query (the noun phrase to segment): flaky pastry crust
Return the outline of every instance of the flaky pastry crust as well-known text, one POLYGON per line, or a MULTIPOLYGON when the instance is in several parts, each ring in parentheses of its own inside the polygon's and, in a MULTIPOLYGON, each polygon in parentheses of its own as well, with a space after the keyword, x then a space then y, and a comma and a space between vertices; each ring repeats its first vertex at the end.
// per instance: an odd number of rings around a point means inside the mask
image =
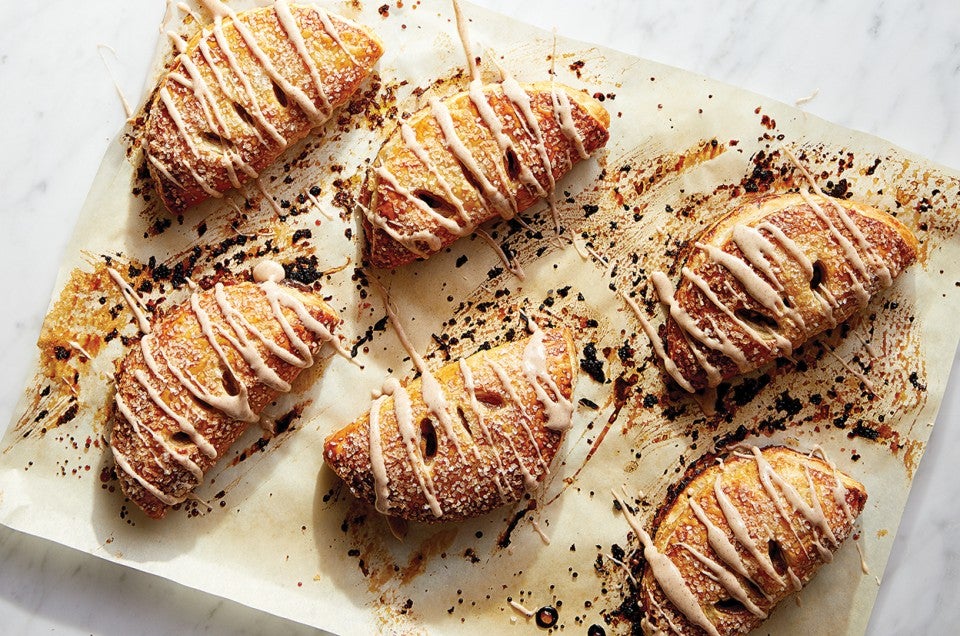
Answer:
POLYGON ((563 426, 551 428, 550 402, 569 402, 576 379, 575 350, 571 335, 565 330, 546 330, 542 340, 547 378, 539 381, 548 398, 539 396, 524 367, 532 337, 486 350, 447 365, 433 374, 443 391, 452 422, 452 439, 425 401, 422 377, 411 381, 401 389, 399 383, 371 408, 377 425, 371 428, 371 412, 326 439, 324 456, 328 465, 344 480, 356 497, 374 504, 383 514, 419 522, 455 521, 477 516, 516 500, 543 478, 563 438, 563 426), (414 426, 413 452, 406 446, 401 428, 405 420, 414 426), (377 494, 376 466, 383 466, 385 492, 377 494), (379 432, 371 452, 371 429, 379 432), (435 507, 428 502, 431 495, 436 497, 435 507))
POLYGON ((227 16, 195 34, 160 81, 150 105, 145 137, 145 153, 159 196, 173 214, 251 180, 280 156, 284 149, 307 136, 311 129, 322 124, 336 108, 348 102, 384 51, 381 43, 371 30, 316 7, 288 5, 284 3, 227 16), (244 37, 251 33, 257 49, 244 37))

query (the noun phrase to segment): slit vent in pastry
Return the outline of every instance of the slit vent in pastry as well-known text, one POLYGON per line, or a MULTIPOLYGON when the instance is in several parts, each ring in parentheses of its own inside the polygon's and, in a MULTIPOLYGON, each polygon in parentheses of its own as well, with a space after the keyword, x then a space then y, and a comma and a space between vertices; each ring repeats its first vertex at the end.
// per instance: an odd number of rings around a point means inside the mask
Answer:
POLYGON ((161 80, 154 96, 146 126, 146 154, 150 171, 165 206, 174 213, 254 179, 290 145, 305 137, 311 129, 324 123, 335 109, 348 101, 383 53, 382 44, 370 30, 320 8, 290 5, 284 0, 278 0, 271 6, 237 13, 222 3, 213 3, 215 23, 201 30, 188 42, 178 41, 180 53, 161 80))
POLYGON ((365 257, 374 267, 391 268, 431 256, 483 223, 497 217, 510 218, 553 193, 557 179, 608 141, 609 114, 595 98, 560 84, 542 83, 522 86, 509 77, 500 83, 484 85, 474 80, 469 90, 444 99, 432 98, 427 106, 402 123, 383 145, 368 176, 364 200, 365 257))
POLYGON ((638 604, 643 610, 642 629, 647 634, 721 635, 744 634, 758 627, 783 599, 809 582, 822 564, 831 561, 834 553, 851 531, 868 498, 863 485, 837 469, 827 460, 777 446, 761 449, 754 447, 740 449, 695 475, 674 500, 658 512, 659 524, 652 538, 642 529, 634 516, 625 512, 642 544, 646 566, 638 588, 638 604))
POLYGON ((312 364, 323 343, 335 339, 332 330, 340 320, 318 295, 278 283, 277 276, 259 283, 218 284, 211 290, 194 292, 189 301, 174 308, 154 323, 151 330, 125 357, 116 378, 116 413, 110 443, 123 493, 152 518, 163 518, 168 506, 183 502, 203 480, 205 474, 279 393, 287 392, 299 373, 312 364))
POLYGON ((528 338, 475 354, 403 385, 393 378, 385 384, 384 395, 374 400, 370 412, 325 440, 325 460, 359 498, 370 502, 383 514, 419 522, 455 521, 477 516, 516 500, 543 479, 571 421, 573 409, 571 398, 576 377, 573 342, 567 330, 537 330, 528 338))
POLYGON ((753 371, 791 352, 812 337, 843 322, 865 306, 873 294, 886 287, 916 258, 917 240, 903 224, 890 215, 866 205, 803 192, 759 198, 741 206, 700 235, 688 249, 676 290, 665 274, 654 272, 651 281, 669 315, 665 327, 666 350, 663 356, 667 372, 688 392, 713 386, 736 375, 753 371))

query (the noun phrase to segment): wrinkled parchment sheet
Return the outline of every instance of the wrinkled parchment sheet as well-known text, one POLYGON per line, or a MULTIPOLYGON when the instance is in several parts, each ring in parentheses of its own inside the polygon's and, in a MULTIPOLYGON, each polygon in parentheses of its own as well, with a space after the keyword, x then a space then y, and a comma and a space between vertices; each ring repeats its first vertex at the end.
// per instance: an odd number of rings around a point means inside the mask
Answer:
MULTIPOLYGON (((447 2, 406 2, 381 16, 376 3, 349 2, 326 7, 375 28, 388 50, 357 98, 316 135, 289 150, 262 179, 279 212, 254 185, 174 218, 160 208, 144 173, 136 139, 143 120, 130 124, 109 149, 80 216, 40 338, 35 372, 0 447, 0 522, 21 530, 276 614, 335 632, 532 633, 539 628, 509 605, 557 606, 561 628, 579 634, 596 622, 612 633, 630 630, 617 611, 627 590, 626 573, 610 557, 637 549, 609 491, 625 487, 647 521, 685 467, 718 445, 785 443, 808 451, 820 444, 838 466, 866 484, 870 497, 858 524, 859 546, 851 539, 802 594, 802 603, 785 602, 761 631, 780 634, 863 633, 917 464, 933 426, 960 331, 945 328, 960 312, 958 174, 871 137, 839 128, 782 104, 676 69, 552 35, 465 4, 471 40, 485 78, 494 79, 494 59, 522 81, 556 80, 602 97, 612 119, 610 144, 558 183, 557 208, 567 241, 558 241, 546 203, 525 213, 530 228, 501 221, 487 229, 523 266, 523 280, 504 270, 494 250, 474 236, 431 259, 394 272, 358 270, 360 233, 354 201, 369 162, 400 115, 466 87, 465 58, 447 2), (634 294, 656 323, 663 319, 645 280, 651 271, 671 268, 679 245, 750 195, 803 186, 781 148, 790 147, 827 193, 862 200, 894 213, 919 235, 921 259, 856 317, 767 371, 721 386, 712 416, 689 397, 669 394, 639 325, 617 292, 634 294), (106 445, 113 372, 138 333, 136 322, 105 270, 113 266, 158 310, 188 297, 187 277, 206 285, 222 276, 242 276, 266 256, 289 265, 294 277, 321 290, 345 319, 340 334, 364 369, 332 356, 307 373, 266 415, 278 432, 250 431, 209 475, 197 495, 157 523, 122 499, 106 445), (570 326, 594 376, 581 372, 574 423, 542 489, 526 500, 466 523, 411 527, 404 541, 395 540, 383 518, 353 499, 322 462, 323 437, 367 411, 371 393, 389 376, 413 377, 413 368, 367 279, 375 275, 388 289, 406 331, 432 367, 524 334, 523 313, 543 325, 570 326)), ((166 27, 188 33, 196 26, 173 7, 166 27)), ((165 41, 158 50, 156 72, 171 57, 165 41)))

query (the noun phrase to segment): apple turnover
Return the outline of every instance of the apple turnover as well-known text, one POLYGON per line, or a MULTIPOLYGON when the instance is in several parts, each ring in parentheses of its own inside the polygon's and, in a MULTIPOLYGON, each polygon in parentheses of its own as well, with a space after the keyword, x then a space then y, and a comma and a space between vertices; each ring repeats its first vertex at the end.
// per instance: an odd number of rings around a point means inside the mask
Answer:
POLYGON ((552 82, 522 85, 507 75, 502 82, 486 85, 475 79, 468 90, 444 99, 431 98, 428 105, 403 122, 385 142, 369 172, 363 199, 366 260, 375 267, 391 268, 431 256, 485 222, 498 217, 509 219, 541 199, 551 197, 558 179, 579 162, 604 145, 608 139, 609 114, 597 100, 580 91, 552 82))
POLYGON ((830 562, 842 542, 850 535, 868 497, 863 485, 837 469, 827 459, 776 446, 737 449, 725 458, 695 474, 686 486, 657 515, 658 527, 651 538, 624 504, 623 508, 633 530, 641 542, 645 568, 637 589, 638 603, 645 615, 640 624, 645 634, 707 634, 711 636, 748 633, 760 625, 779 602, 808 583, 823 563, 830 562))
POLYGON ((358 498, 373 503, 377 511, 390 516, 421 522, 455 521, 477 516, 519 499, 526 490, 533 489, 546 474, 573 416, 571 397, 576 378, 573 341, 567 330, 535 330, 530 337, 484 351, 443 367, 434 375, 428 371, 405 386, 395 379, 387 380, 382 395, 373 401, 370 411, 325 441, 325 460, 358 498))
POLYGON ((227 190, 254 179, 288 147, 328 120, 334 110, 347 102, 368 75, 383 52, 382 44, 369 29, 314 6, 289 5, 286 0, 276 0, 272 6, 237 13, 218 0, 204 3, 213 14, 214 24, 201 30, 188 42, 175 38, 180 54, 160 81, 150 104, 145 136, 145 154, 160 197, 170 211, 177 213, 210 197, 219 197, 227 190))
POLYGON ((116 378, 115 423, 109 441, 123 493, 150 517, 163 518, 168 507, 184 501, 203 480, 204 475, 279 394, 290 391, 291 384, 304 368, 311 366, 325 341, 342 351, 331 330, 340 322, 336 314, 317 294, 282 283, 283 267, 268 261, 258 265, 253 274, 259 282, 243 282, 195 292, 186 303, 175 307, 157 321, 123 360, 116 378))
POLYGON ((894 217, 868 205, 803 191, 757 198, 741 205, 699 236, 687 249, 679 269, 680 281, 676 288, 663 272, 654 272, 651 281, 668 314, 665 330, 665 350, 650 325, 637 312, 669 375, 688 392, 718 385, 723 380, 761 368, 781 356, 787 356, 806 341, 844 321, 866 306, 871 296, 887 286, 917 257, 917 241, 909 229, 894 217))

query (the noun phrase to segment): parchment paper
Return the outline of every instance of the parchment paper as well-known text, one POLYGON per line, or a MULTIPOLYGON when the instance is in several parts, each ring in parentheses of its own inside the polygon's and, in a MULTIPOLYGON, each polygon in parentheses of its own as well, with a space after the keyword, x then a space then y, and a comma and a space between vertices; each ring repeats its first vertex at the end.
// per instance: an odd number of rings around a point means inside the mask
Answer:
MULTIPOLYGON (((283 616, 339 633, 397 632, 480 633, 538 629, 508 603, 559 608, 561 628, 579 633, 595 622, 612 632, 630 629, 618 610, 627 589, 626 574, 610 557, 632 552, 625 521, 612 505, 611 488, 626 487, 648 519, 683 469, 707 451, 737 441, 823 447, 838 466, 866 484, 870 498, 860 520, 859 545, 848 542, 802 594, 803 604, 786 602, 763 628, 764 633, 863 633, 917 464, 935 420, 959 334, 944 328, 960 309, 957 275, 958 174, 871 137, 839 128, 791 107, 676 69, 546 33, 467 5, 471 37, 485 77, 494 78, 494 58, 522 81, 554 79, 603 97, 612 119, 610 144, 597 157, 576 167, 558 186, 558 209, 568 241, 557 241, 545 203, 525 213, 529 229, 516 222, 492 224, 489 232, 522 264, 523 281, 504 270, 494 250, 473 236, 430 260, 393 272, 359 270, 359 229, 353 204, 366 167, 400 115, 417 110, 430 97, 465 89, 464 57, 449 4, 410 2, 381 16, 376 5, 352 2, 328 7, 375 28, 388 47, 375 78, 320 133, 288 151, 261 179, 273 205, 254 186, 174 218, 160 208, 142 168, 137 139, 143 118, 127 127, 108 151, 79 218, 39 341, 36 370, 0 448, 0 521, 9 526, 283 616), (721 387, 713 416, 688 397, 668 394, 645 335, 617 292, 633 294, 656 321, 661 319, 645 280, 652 270, 671 268, 678 246, 753 192, 782 191, 802 185, 780 148, 792 148, 827 192, 864 201, 895 213, 921 240, 921 259, 854 319, 768 370, 721 387), (345 320, 341 334, 364 369, 332 357, 298 380, 294 393, 268 408, 276 435, 252 430, 210 475, 193 500, 154 523, 122 500, 106 446, 113 372, 139 331, 106 267, 115 267, 157 311, 187 298, 187 277, 206 285, 223 276, 242 276, 264 256, 287 263, 293 277, 322 289, 345 320), (369 409, 369 395, 391 374, 411 378, 413 369, 367 280, 372 275, 385 283, 412 340, 433 367, 523 334, 522 312, 541 323, 571 326, 584 359, 594 344, 601 374, 581 373, 574 424, 542 490, 530 498, 468 523, 412 527, 402 543, 392 536, 383 518, 353 499, 321 461, 323 437, 369 409)), ((167 26, 189 32, 194 26, 173 8, 167 26)), ((156 73, 170 57, 165 44, 157 53, 156 73)))

